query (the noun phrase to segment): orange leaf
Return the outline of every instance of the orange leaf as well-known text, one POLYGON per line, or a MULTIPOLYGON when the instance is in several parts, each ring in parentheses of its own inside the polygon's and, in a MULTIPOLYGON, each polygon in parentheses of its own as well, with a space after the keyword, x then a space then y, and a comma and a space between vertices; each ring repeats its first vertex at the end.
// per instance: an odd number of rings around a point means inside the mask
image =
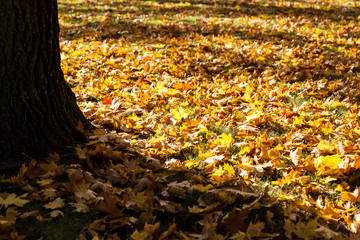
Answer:
POLYGON ((104 104, 111 105, 112 103, 112 101, 109 95, 107 95, 102 99, 102 103, 104 104))

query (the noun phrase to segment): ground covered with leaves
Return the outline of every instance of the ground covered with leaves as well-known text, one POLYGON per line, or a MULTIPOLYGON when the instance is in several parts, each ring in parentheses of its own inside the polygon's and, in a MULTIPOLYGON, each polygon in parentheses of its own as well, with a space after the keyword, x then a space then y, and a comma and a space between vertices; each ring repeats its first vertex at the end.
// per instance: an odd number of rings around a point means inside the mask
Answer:
POLYGON ((185 1, 116 0, 112 1, 59 0, 59 16, 61 31, 62 66, 66 79, 75 93, 82 111, 99 129, 87 133, 90 142, 75 147, 76 154, 63 160, 55 152, 43 161, 32 161, 24 165, 14 176, 1 178, 0 206, 0 231, 6 239, 191 239, 360 239, 360 138, 360 3, 354 0, 252 1, 191 0, 185 1))

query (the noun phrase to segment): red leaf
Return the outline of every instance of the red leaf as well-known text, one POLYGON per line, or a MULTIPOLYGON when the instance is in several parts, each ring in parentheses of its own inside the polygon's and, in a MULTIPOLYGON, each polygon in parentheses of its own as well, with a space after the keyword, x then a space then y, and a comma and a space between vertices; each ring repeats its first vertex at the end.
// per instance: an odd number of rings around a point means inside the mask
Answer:
POLYGON ((112 101, 109 95, 107 95, 102 99, 102 103, 104 104, 108 104, 108 105, 112 104, 112 101))

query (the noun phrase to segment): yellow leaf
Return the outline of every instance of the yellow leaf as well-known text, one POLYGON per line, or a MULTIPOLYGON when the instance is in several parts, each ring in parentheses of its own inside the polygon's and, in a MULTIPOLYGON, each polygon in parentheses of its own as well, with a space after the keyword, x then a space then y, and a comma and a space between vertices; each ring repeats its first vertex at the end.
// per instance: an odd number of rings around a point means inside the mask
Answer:
POLYGON ((315 160, 314 165, 315 163, 315 168, 319 171, 325 170, 328 169, 338 169, 338 165, 342 160, 340 156, 336 154, 336 155, 321 156, 315 160))
POLYGON ((221 138, 215 139, 217 140, 213 143, 216 145, 226 145, 224 146, 230 147, 234 141, 234 140, 231 133, 228 134, 224 133, 221 136, 221 138))
POLYGON ((241 156, 245 154, 249 154, 251 151, 249 146, 246 146, 242 148, 238 155, 241 156))
POLYGON ((213 188, 214 187, 210 184, 209 184, 205 186, 201 184, 196 184, 198 185, 194 185, 192 186, 194 190, 196 190, 200 192, 204 192, 208 191, 208 190, 213 188))
POLYGON ((272 182, 273 184, 284 185, 298 182, 303 183, 307 182, 310 178, 309 176, 302 176, 301 178, 301 172, 293 169, 288 173, 284 172, 282 179, 280 180, 274 181, 272 182))
POLYGON ((245 91, 245 95, 244 93, 243 99, 247 102, 251 102, 253 101, 252 94, 253 90, 254 92, 254 88, 248 85, 247 84, 245 91))
POLYGON ((327 134, 328 133, 334 132, 334 130, 332 126, 330 125, 325 125, 325 126, 321 128, 323 132, 323 133, 327 134))
POLYGON ((190 169, 191 169, 198 166, 199 164, 199 162, 195 160, 187 160, 185 161, 184 162, 185 166, 190 169))
POLYGON ((179 91, 171 88, 167 88, 165 85, 166 83, 165 81, 161 81, 156 84, 156 86, 155 90, 161 94, 163 94, 167 96, 172 96, 176 95, 179 91))
POLYGON ((164 136, 159 136, 161 137, 154 137, 148 141, 149 145, 150 146, 157 149, 162 149, 164 146, 166 139, 164 136))
POLYGON ((183 118, 184 119, 189 118, 187 117, 193 113, 190 109, 186 109, 182 107, 180 107, 177 109, 172 108, 170 111, 174 118, 177 122, 181 122, 183 118))
POLYGON ((97 234, 91 239, 94 240, 100 240, 97 234))
POLYGON ((297 116, 296 116, 293 122, 293 126, 295 127, 299 125, 305 124, 304 120, 302 120, 304 119, 300 117, 299 119, 297 116))
POLYGON ((135 230, 130 237, 132 238, 130 239, 137 240, 144 240, 149 238, 150 236, 149 232, 143 231, 144 232, 140 232, 136 230, 135 230))
POLYGON ((19 207, 21 207, 26 204, 29 200, 20 199, 27 196, 27 194, 24 194, 18 197, 17 197, 15 193, 11 193, 4 199, 0 197, 0 205, 4 205, 6 207, 10 205, 15 205, 19 207))
POLYGON ((341 199, 345 201, 356 202, 357 202, 357 197, 355 197, 352 193, 348 192, 342 192, 341 195, 341 199))
POLYGON ((227 175, 230 177, 234 177, 235 175, 235 171, 233 167, 229 164, 225 163, 224 166, 224 170, 227 171, 227 175))
POLYGON ((344 105, 340 102, 339 101, 337 98, 331 105, 331 107, 336 107, 344 105))
POLYGON ((222 137, 220 141, 221 143, 221 145, 227 145, 225 146, 230 147, 232 144, 234 140, 231 133, 227 134, 223 133, 221 137, 222 137))
POLYGON ((321 140, 319 144, 318 143, 317 148, 321 151, 325 153, 333 153, 336 149, 336 147, 332 144, 328 142, 326 142, 322 140, 321 140))
POLYGON ((223 170, 221 166, 219 168, 215 169, 211 176, 214 180, 218 182, 222 181, 223 170))
POLYGON ((247 116, 246 117, 247 122, 253 123, 253 124, 257 125, 260 121, 263 115, 263 112, 259 110, 253 110, 255 111, 251 111, 249 115, 247 116))
MULTIPOLYGON (((205 152, 204 152, 200 150, 199 153, 199 158, 204 160, 208 160, 207 159, 212 157, 216 154, 209 151, 205 152)), ((214 159, 209 159, 212 160, 214 159)), ((209 162, 204 162, 207 163, 209 162)))
POLYGON ((358 128, 352 130, 357 134, 360 135, 360 129, 358 128))

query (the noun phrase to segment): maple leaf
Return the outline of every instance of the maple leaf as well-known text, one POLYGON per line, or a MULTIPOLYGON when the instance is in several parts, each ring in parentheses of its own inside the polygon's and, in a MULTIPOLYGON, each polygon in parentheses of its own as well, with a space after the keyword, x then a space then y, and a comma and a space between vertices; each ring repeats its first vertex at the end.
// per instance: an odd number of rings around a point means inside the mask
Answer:
POLYGON ((117 207, 117 203, 116 198, 111 196, 108 194, 104 192, 101 195, 103 199, 96 203, 96 204, 94 207, 95 210, 100 212, 104 212, 108 213, 112 215, 122 215, 122 211, 117 207))
POLYGON ((160 206, 164 208, 163 210, 162 208, 162 212, 164 209, 168 212, 172 213, 176 213, 176 207, 169 201, 160 200, 159 202, 160 206))
POLYGON ((319 174, 330 174, 332 173, 331 170, 336 170, 340 168, 338 166, 342 159, 339 154, 338 156, 337 154, 335 155, 321 156, 314 161, 315 167, 319 172, 319 174))
POLYGON ((225 228, 226 233, 233 234, 234 234, 238 232, 245 232, 248 227, 248 222, 247 224, 245 220, 249 217, 249 211, 244 209, 239 211, 237 211, 235 207, 224 217, 222 224, 225 228))
POLYGON ((152 224, 145 223, 144 230, 145 231, 151 234, 152 235, 158 230, 160 226, 160 222, 156 222, 158 223, 152 224))
POLYGON ((0 197, 0 205, 4 205, 6 209, 9 205, 14 205, 20 207, 24 206, 25 204, 29 202, 29 200, 21 199, 27 197, 27 193, 24 194, 17 197, 15 193, 11 193, 5 197, 0 197))
POLYGON ((131 239, 136 240, 142 240, 149 239, 150 235, 150 233, 145 231, 140 232, 137 230, 136 230, 131 234, 130 238, 131 236, 131 239))
POLYGON ((111 105, 112 103, 112 101, 109 95, 107 95, 102 99, 102 103, 105 104, 111 105))
POLYGON ((301 148, 297 148, 296 150, 290 152, 290 157, 295 166, 299 165, 299 162, 300 164, 302 158, 301 156, 302 150, 301 148))
POLYGON ((139 209, 148 209, 151 207, 152 201, 152 197, 149 193, 145 192, 140 192, 138 193, 137 193, 132 197, 130 201, 127 202, 126 207, 130 208, 134 205, 139 209))
POLYGON ((172 108, 170 111, 174 118, 177 122, 181 122, 183 118, 184 119, 185 119, 192 114, 194 113, 189 109, 186 109, 182 107, 177 108, 179 109, 172 108))
POLYGON ((215 139, 217 140, 213 143, 216 145, 226 145, 224 146, 230 147, 234 141, 234 140, 231 133, 228 134, 224 133, 221 136, 221 138, 215 139))
POLYGON ((69 203, 69 204, 76 209, 73 210, 74 212, 85 213, 89 211, 89 209, 88 205, 84 202, 78 202, 74 203, 69 203))
POLYGON ((317 147, 320 150, 325 153, 330 154, 335 152, 336 148, 335 146, 330 143, 324 141, 320 141, 320 142, 317 147))
POLYGON ((316 238, 317 236, 315 231, 318 227, 319 226, 318 219, 313 219, 307 223, 299 222, 295 224, 295 228, 294 233, 299 237, 303 239, 308 239, 310 240, 316 238))
POLYGON ((70 176, 70 183, 66 183, 66 188, 70 191, 74 193, 76 197, 87 200, 93 199, 96 197, 94 192, 90 189, 89 190, 91 183, 89 182, 93 179, 92 178, 88 173, 79 169, 75 170, 69 168, 68 172, 70 176))
POLYGON ((64 216, 64 213, 61 211, 57 209, 57 210, 52 211, 49 213, 50 217, 55 218, 59 216, 64 216))
POLYGON ((224 177, 223 176, 223 169, 221 165, 219 168, 215 169, 213 173, 212 172, 211 176, 216 182, 220 182, 223 181, 224 177))
POLYGON ((227 173, 227 176, 230 178, 235 176, 235 171, 232 165, 225 163, 224 166, 224 171, 228 172, 227 173))
POLYGON ((112 169, 108 168, 110 169, 107 169, 105 173, 107 177, 107 179, 109 179, 113 184, 116 183, 114 184, 118 183, 121 183, 122 185, 126 183, 127 179, 127 178, 116 171, 117 170, 112 169))
POLYGON ((45 199, 48 199, 53 200, 57 195, 57 190, 53 188, 49 187, 46 188, 41 191, 41 192, 45 199))
POLYGON ((313 231, 317 234, 314 235, 317 235, 325 239, 342 239, 341 234, 331 230, 328 228, 321 225, 319 225, 319 227, 313 231))
POLYGON ((264 233, 261 231, 263 231, 265 227, 265 223, 263 222, 258 222, 254 223, 250 222, 246 231, 247 234, 251 237, 259 237, 264 236, 264 233))
POLYGON ((50 209, 55 209, 64 207, 65 205, 64 199, 61 199, 60 197, 54 200, 55 201, 49 202, 50 203, 44 205, 45 208, 50 209))
POLYGON ((256 126, 260 125, 260 124, 262 121, 262 119, 264 115, 262 111, 260 110, 256 110, 252 112, 246 117, 246 120, 250 123, 255 125, 256 126))

